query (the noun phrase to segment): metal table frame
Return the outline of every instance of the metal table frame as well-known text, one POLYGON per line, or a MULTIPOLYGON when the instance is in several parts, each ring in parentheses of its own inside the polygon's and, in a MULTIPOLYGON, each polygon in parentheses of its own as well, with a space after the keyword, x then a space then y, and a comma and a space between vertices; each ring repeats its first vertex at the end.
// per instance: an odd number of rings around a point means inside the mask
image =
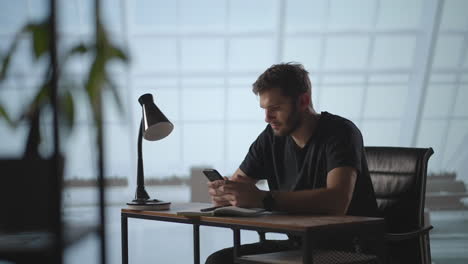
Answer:
MULTIPOLYGON (((325 235, 345 235, 360 234, 362 237, 362 230, 371 237, 377 238, 376 241, 383 241, 384 232, 383 227, 383 221, 372 224, 355 225, 352 229, 343 227, 329 226, 324 226, 319 228, 315 227, 313 230, 309 229, 298 231, 293 231, 289 229, 274 228, 228 223, 224 223, 200 220, 199 218, 175 218, 167 216, 148 215, 126 212, 121 212, 121 231, 122 253, 122 264, 128 264, 128 218, 152 220, 168 222, 189 224, 193 225, 193 248, 194 264, 200 264, 200 225, 206 226, 221 227, 233 229, 234 255, 234 261, 239 257, 239 250, 241 238, 240 235, 240 230, 251 230, 261 232, 265 232, 283 233, 302 237, 303 263, 308 264, 312 263, 313 250, 314 240, 312 235, 319 237, 325 235)), ((385 249, 383 243, 378 253, 379 256, 385 256, 385 249)))

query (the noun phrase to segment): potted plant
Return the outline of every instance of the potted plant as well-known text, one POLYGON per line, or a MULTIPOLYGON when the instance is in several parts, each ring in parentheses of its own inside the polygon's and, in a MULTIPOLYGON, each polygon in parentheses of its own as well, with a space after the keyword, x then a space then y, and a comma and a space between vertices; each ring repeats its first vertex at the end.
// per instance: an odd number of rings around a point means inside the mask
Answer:
MULTIPOLYGON (((14 40, 5 54, 0 54, 0 90, 9 72, 11 61, 15 59, 15 54, 18 44, 22 41, 31 41, 32 53, 36 62, 44 58, 48 60, 47 70, 33 98, 24 108, 19 116, 13 117, 5 107, 0 104, 0 122, 5 122, 15 128, 21 123, 26 123, 29 130, 23 156, 19 158, 7 158, 0 161, 0 167, 2 171, 0 179, 0 200, 4 209, 7 208, 8 215, 0 219, 0 231, 11 231, 42 228, 47 228, 50 224, 49 214, 44 212, 48 212, 60 214, 60 208, 50 208, 50 194, 54 188, 61 190, 61 182, 64 177, 52 178, 54 168, 51 161, 51 157, 45 157, 40 153, 39 148, 42 143, 41 136, 41 126, 47 111, 51 106, 52 63, 50 48, 50 42, 54 40, 51 33, 51 17, 47 17, 44 21, 27 23, 16 35, 14 40)), ((89 104, 95 125, 99 130, 102 125, 102 116, 100 106, 100 97, 103 89, 110 89, 119 109, 121 104, 116 88, 108 74, 107 66, 110 61, 117 60, 127 64, 128 60, 127 55, 110 40, 102 24, 96 19, 96 39, 89 43, 78 43, 66 52, 59 60, 59 65, 64 68, 74 56, 92 55, 92 63, 86 74, 84 86, 78 85, 66 80, 59 70, 59 77, 60 83, 66 83, 57 90, 59 120, 65 130, 65 136, 72 131, 75 119, 75 100, 72 89, 84 89, 89 104)), ((59 171, 63 172, 63 163, 64 155, 60 153, 59 171)), ((99 136, 96 135, 97 144, 101 144, 99 136)))

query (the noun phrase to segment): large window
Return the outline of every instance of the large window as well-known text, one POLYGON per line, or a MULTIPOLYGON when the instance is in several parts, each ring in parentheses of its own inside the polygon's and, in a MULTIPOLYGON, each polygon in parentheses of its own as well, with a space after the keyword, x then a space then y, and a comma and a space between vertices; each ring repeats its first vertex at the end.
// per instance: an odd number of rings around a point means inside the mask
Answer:
MULTIPOLYGON (((348 1, 306 0, 247 1, 243 0, 156 1, 152 0, 103 0, 105 23, 113 38, 131 54, 131 66, 112 65, 111 72, 123 100, 123 112, 119 112, 107 95, 105 112, 107 173, 109 177, 133 177, 136 170, 136 137, 141 114, 137 99, 142 93, 153 93, 156 102, 174 124, 176 130, 167 138, 158 142, 144 142, 145 167, 147 178, 163 178, 175 175, 185 177, 192 166, 212 166, 227 174, 233 172, 242 160, 250 144, 266 125, 257 99, 251 91, 251 85, 259 74, 273 63, 295 61, 305 64, 313 83, 313 101, 316 109, 341 115, 355 122, 363 132, 365 145, 434 147, 436 153, 430 163, 431 171, 455 170, 466 181, 468 153, 465 147, 468 142, 468 108, 463 104, 468 96, 468 20, 466 14, 468 1, 446 0, 441 8, 437 8, 439 1, 371 0, 348 1)), ((94 178, 94 144, 90 127, 90 116, 83 101, 78 107, 77 127, 69 139, 67 178, 94 178)), ((20 96, 30 94, 41 75, 41 67, 32 67, 27 45, 23 45, 11 76, 0 88, 1 100, 13 113, 17 113, 21 104, 20 96)), ((92 6, 89 1, 61 0, 60 31, 62 48, 92 38, 92 6)), ((0 51, 4 51, 13 38, 13 34, 26 20, 40 18, 47 9, 41 0, 5 1, 0 12, 0 51)), ((1 155, 20 153, 26 131, 9 129, 2 121, 1 155)), ((81 82, 90 60, 82 57, 67 68, 67 77, 81 82)))
POLYGON ((417 146, 430 145, 434 147, 436 151, 434 156, 429 165, 430 171, 455 171, 464 181, 468 181, 467 167, 468 161, 468 152, 464 147, 468 142, 468 107, 464 104, 468 97, 468 19, 464 10, 468 10, 468 1, 446 1, 441 15, 439 32, 435 38, 432 69, 428 77, 429 81, 426 89, 423 112, 418 133, 417 146))

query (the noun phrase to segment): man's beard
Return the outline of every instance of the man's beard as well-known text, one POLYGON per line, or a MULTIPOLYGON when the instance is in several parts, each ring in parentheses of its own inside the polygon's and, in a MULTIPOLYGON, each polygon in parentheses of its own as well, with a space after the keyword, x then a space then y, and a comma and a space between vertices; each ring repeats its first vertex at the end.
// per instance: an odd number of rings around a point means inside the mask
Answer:
POLYGON ((293 112, 292 111, 284 124, 285 128, 285 130, 281 131, 282 130, 277 131, 273 130, 275 136, 285 136, 290 135, 294 132, 300 127, 301 123, 301 118, 299 112, 295 106, 293 112))

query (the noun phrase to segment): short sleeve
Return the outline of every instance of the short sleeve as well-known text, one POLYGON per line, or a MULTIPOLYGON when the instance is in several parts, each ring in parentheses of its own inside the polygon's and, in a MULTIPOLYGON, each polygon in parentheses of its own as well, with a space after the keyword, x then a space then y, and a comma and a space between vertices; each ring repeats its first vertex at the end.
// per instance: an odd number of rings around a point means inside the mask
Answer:
POLYGON ((330 137, 327 143, 326 151, 327 163, 327 173, 335 168, 342 167, 352 167, 358 170, 358 172, 361 172, 361 167, 362 153, 363 143, 362 136, 358 128, 353 125, 343 127, 339 132, 335 131, 334 135, 330 137))
POLYGON ((266 128, 257 138, 251 145, 247 154, 240 166, 240 169, 250 177, 258 180, 262 179, 266 179, 265 172, 265 160, 266 150, 268 142, 268 132, 266 128))

